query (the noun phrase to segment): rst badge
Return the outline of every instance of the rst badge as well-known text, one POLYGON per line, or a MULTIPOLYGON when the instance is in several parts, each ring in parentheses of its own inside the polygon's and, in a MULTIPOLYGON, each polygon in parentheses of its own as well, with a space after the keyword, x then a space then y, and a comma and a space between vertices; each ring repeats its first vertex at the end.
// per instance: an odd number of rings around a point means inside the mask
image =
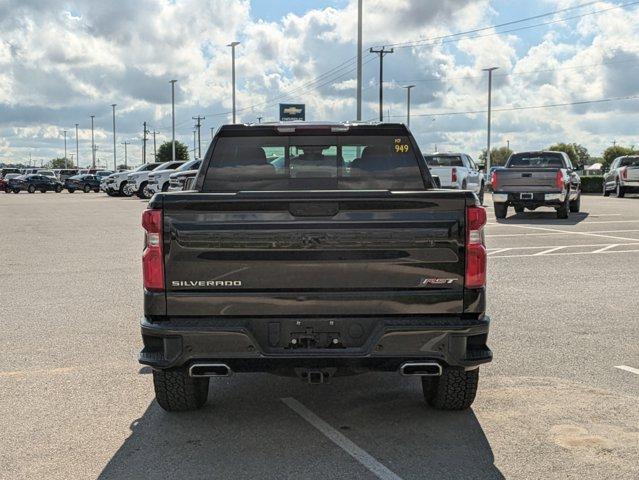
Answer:
POLYGON ((449 285, 453 284, 457 282, 457 279, 445 278, 424 278, 420 283, 421 286, 436 286, 449 285))

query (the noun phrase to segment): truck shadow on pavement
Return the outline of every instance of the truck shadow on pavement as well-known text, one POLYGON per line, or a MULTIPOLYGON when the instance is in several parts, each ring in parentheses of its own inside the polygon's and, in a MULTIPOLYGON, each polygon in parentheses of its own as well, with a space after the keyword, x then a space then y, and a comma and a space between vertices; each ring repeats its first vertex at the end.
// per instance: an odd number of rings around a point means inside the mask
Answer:
POLYGON ((440 412, 425 406, 417 380, 386 374, 372 374, 334 379, 327 385, 307 385, 296 379, 282 378, 264 374, 245 374, 211 382, 208 403, 201 411, 167 414, 153 400, 142 417, 131 423, 131 434, 103 469, 99 479, 160 478, 258 478, 262 479, 313 478, 376 478, 373 474, 282 402, 283 397, 292 397, 403 479, 414 478, 458 479, 463 478, 504 479, 494 464, 494 456, 482 428, 472 410, 461 412, 440 412))
POLYGON ((589 214, 588 212, 571 213, 567 219, 558 219, 555 211, 527 211, 523 213, 511 214, 505 219, 496 219, 496 222, 502 224, 516 224, 553 225, 576 225, 584 221, 588 218, 589 214))

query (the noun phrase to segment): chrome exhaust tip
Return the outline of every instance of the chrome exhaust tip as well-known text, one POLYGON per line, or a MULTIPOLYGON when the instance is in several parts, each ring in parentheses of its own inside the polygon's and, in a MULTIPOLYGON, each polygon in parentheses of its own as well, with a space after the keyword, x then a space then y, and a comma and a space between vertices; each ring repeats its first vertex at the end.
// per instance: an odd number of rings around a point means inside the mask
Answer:
POLYGON ((224 377, 232 375, 232 371, 228 365, 221 363, 197 363, 189 366, 189 375, 196 378, 203 377, 224 377))
POLYGON ((400 374, 406 376, 442 376, 442 367, 439 363, 433 362, 406 362, 400 366, 400 374))

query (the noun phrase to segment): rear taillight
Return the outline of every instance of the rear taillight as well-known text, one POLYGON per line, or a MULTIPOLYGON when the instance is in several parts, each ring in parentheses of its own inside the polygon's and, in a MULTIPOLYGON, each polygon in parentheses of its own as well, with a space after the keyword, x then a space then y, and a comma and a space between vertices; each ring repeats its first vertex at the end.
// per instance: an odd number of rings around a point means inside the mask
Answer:
POLYGON ((559 189, 563 190, 564 188, 564 181, 563 174, 561 170, 558 170, 555 179, 556 187, 559 189))
POLYGON ((451 173, 451 181, 452 183, 456 183, 457 181, 457 172, 456 168, 453 167, 451 173))
POLYGON ((163 291, 165 288, 163 258, 162 217, 162 210, 148 209, 143 212, 142 219, 142 225, 145 231, 145 246, 142 259, 143 267, 143 282, 145 290, 158 291, 163 291))
POLYGON ((483 207, 477 206, 469 206, 466 211, 466 226, 467 230, 466 241, 466 257, 465 284, 466 288, 480 288, 486 285, 487 252, 485 246, 483 229, 487 220, 486 211, 483 207))
POLYGON ((629 168, 625 167, 620 171, 622 180, 627 180, 628 178, 628 169, 629 168))
POLYGON ((496 171, 494 171, 491 176, 491 178, 490 180, 493 191, 495 191, 497 190, 498 180, 498 175, 496 171))

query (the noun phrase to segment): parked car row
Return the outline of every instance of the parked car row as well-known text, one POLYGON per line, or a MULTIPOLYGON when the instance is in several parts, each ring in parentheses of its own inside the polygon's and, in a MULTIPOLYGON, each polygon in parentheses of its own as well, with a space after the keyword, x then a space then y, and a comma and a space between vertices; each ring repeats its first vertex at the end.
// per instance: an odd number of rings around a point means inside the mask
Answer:
POLYGON ((201 160, 185 161, 155 162, 141 165, 131 172, 125 172, 115 173, 103 179, 99 188, 110 196, 131 196, 135 195, 143 199, 147 199, 157 192, 162 192, 182 190, 185 178, 194 177, 200 166, 201 160))

